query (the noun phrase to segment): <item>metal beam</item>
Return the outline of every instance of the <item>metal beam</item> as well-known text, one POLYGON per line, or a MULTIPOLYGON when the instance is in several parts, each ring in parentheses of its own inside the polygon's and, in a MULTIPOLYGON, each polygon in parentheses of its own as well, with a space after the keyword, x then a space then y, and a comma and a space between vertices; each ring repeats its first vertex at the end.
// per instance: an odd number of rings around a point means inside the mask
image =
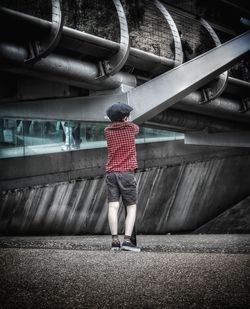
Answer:
POLYGON ((229 68, 247 54, 250 50, 250 31, 249 31, 241 35, 179 66, 128 92, 128 102, 134 109, 131 114, 132 120, 138 123, 142 123, 153 117, 182 99, 190 93, 198 89, 229 68))
POLYGON ((107 122, 108 120, 106 113, 107 108, 113 103, 121 102, 127 104, 126 95, 123 94, 119 95, 104 95, 75 98, 57 99, 33 101, 28 101, 20 103, 2 104, 0 106, 0 118, 30 119, 53 120, 74 120, 90 122, 107 122))
MULTIPOLYGON (((32 120, 32 119, 51 120, 75 120, 89 122, 106 122, 109 120, 105 115, 105 110, 109 107, 111 103, 118 102, 127 103, 125 95, 105 95, 105 96, 78 98, 57 99, 49 100, 30 101, 19 103, 14 103, 6 105, 0 104, 0 118, 10 118, 32 120)), ((202 115, 176 110, 168 109, 155 117, 145 124, 154 127, 169 128, 182 131, 195 130, 204 130, 205 128, 209 128, 210 132, 219 132, 233 130, 246 130, 249 126, 237 122, 237 116, 234 122, 232 122, 202 115)))
POLYGON ((238 132, 230 132, 216 133, 194 132, 189 132, 185 134, 185 144, 201 145, 214 146, 219 146, 226 147, 224 146, 235 147, 250 147, 250 131, 240 131, 238 132))
MULTIPOLYGON (((66 98, 26 101, 8 104, 0 104, 0 118, 33 119, 56 120, 66 120, 93 121, 100 122, 109 120, 105 116, 106 109, 112 104, 117 102, 128 103, 126 94, 123 93, 119 94, 114 93, 109 95, 108 94, 95 96, 66 98)), ((205 105, 199 105, 200 96, 198 92, 194 92, 184 98, 179 102, 175 106, 181 114, 173 116, 173 112, 169 115, 168 110, 161 113, 150 120, 159 124, 164 124, 171 123, 172 125, 177 124, 178 127, 184 129, 186 125, 191 129, 201 129, 201 121, 205 127, 213 127, 219 130, 226 130, 220 126, 221 121, 219 118, 231 119, 235 123, 244 123, 248 126, 250 119, 250 113, 243 114, 239 113, 240 103, 237 101, 226 99, 221 97, 215 100, 211 104, 205 105), (196 120, 187 116, 182 113, 186 108, 196 114, 196 120), (202 121, 199 114, 210 115, 214 120, 212 123, 207 120, 202 121), (181 121, 185 118, 185 126, 181 121), (182 120, 177 118, 183 115, 182 120), (215 114, 217 118, 214 119, 215 114)), ((230 125, 230 128, 235 129, 236 127, 230 125)))

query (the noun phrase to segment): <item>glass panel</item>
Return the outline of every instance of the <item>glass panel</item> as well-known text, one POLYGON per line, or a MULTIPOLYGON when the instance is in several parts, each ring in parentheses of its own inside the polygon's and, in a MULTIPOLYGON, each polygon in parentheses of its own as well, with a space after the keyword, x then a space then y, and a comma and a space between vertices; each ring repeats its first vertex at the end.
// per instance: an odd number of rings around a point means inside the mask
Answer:
MULTIPOLYGON (((83 149, 106 147, 106 143, 104 135, 104 128, 108 125, 105 123, 90 123, 71 121, 52 121, 9 119, 0 119, 0 158, 42 154, 64 151, 69 151, 83 149)), ((182 139, 184 138, 183 134, 170 131, 142 126, 140 128, 140 132, 136 138, 136 144, 182 139)))
POLYGON ((18 120, 8 119, 0 119, 0 158, 9 157, 23 156, 24 154, 23 133, 23 126, 22 121, 18 120))
POLYGON ((82 138, 81 149, 94 148, 105 147, 106 143, 104 135, 104 129, 107 125, 108 124, 88 123, 82 123, 81 126, 81 134, 82 138))
POLYGON ((32 155, 44 153, 59 152, 63 142, 63 129, 60 121, 39 121, 33 120, 35 121, 24 121, 25 130, 24 131, 24 135, 25 155, 32 155))

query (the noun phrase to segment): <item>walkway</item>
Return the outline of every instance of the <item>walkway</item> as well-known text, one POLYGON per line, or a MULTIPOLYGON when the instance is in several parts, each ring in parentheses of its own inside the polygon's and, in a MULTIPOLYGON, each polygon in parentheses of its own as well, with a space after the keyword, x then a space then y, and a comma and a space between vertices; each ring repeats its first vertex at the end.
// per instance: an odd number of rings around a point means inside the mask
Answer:
POLYGON ((8 237, 0 237, 0 298, 0 308, 171 308, 199 308, 249 308, 250 302, 250 235, 156 235, 154 236, 139 236, 138 241, 143 247, 142 253, 120 252, 109 252, 110 237, 106 236, 8 237))

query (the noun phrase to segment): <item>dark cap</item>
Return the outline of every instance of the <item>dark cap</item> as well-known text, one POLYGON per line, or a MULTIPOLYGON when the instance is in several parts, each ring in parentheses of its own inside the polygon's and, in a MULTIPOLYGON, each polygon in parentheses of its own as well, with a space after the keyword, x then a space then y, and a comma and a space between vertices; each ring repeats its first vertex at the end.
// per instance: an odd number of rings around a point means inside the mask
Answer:
POLYGON ((124 117, 129 116, 130 112, 134 109, 132 107, 126 104, 122 103, 117 103, 115 104, 114 104, 107 109, 106 113, 109 118, 112 122, 119 121, 121 121, 124 117))

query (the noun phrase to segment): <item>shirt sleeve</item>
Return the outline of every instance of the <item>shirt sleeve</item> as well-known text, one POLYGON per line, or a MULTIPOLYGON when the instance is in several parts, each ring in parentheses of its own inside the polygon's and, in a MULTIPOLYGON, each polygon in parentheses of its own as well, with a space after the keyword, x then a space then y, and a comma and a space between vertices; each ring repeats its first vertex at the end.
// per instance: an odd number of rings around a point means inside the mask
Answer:
POLYGON ((134 131, 136 136, 139 132, 139 126, 133 123, 134 131))
POLYGON ((108 127, 105 127, 104 130, 104 135, 106 139, 107 137, 108 131, 108 127))

